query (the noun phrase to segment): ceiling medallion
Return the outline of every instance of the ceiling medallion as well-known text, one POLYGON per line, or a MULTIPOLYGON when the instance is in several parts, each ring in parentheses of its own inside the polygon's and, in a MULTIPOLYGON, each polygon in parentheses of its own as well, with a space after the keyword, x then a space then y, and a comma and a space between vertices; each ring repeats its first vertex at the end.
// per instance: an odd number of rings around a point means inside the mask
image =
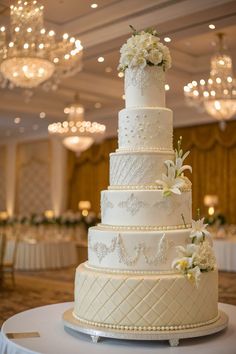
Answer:
POLYGON ((4 26, 0 27, 0 77, 0 84, 3 88, 8 86, 29 89, 35 88, 41 85, 45 89, 56 89, 60 81, 64 77, 69 76, 80 70, 82 65, 82 46, 79 40, 65 33, 60 40, 56 40, 56 33, 52 30, 47 31, 44 27, 44 23, 43 13, 44 7, 36 0, 19 0, 10 6, 10 26, 8 34, 4 26))
POLYGON ((202 108, 211 116, 220 121, 220 125, 223 130, 225 126, 225 121, 233 117, 236 112, 236 81, 233 77, 232 62, 231 56, 225 51, 223 43, 223 33, 218 33, 219 47, 218 53, 212 56, 211 61, 211 67, 210 76, 207 80, 201 79, 198 84, 195 80, 187 84, 184 88, 184 92, 186 99, 188 105, 202 108))
POLYGON ((78 93, 76 94, 74 102, 69 106, 64 109, 64 113, 68 115, 68 119, 63 122, 59 122, 48 125, 48 131, 50 135, 60 137, 65 147, 77 153, 78 154, 87 149, 95 142, 99 142, 103 137, 106 129, 105 125, 96 122, 84 121, 84 108, 79 101, 78 93))

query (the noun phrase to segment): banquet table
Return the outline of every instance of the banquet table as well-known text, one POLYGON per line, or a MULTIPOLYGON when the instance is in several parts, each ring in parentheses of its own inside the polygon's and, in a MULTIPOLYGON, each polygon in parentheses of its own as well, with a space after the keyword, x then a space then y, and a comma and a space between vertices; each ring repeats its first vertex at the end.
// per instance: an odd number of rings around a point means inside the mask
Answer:
POLYGON ((234 236, 235 237, 223 238, 214 238, 213 241, 213 246, 217 262, 218 268, 219 270, 226 271, 235 271, 236 273, 236 237, 234 236))
MULTIPOLYGON (((55 239, 43 240, 39 241, 33 238, 26 240, 20 240, 18 244, 16 260, 15 268, 19 270, 33 270, 50 269, 54 269, 66 267, 73 265, 77 263, 76 245, 73 241, 65 239, 55 239)), ((7 243, 6 255, 5 256, 6 261, 11 258, 14 247, 14 240, 9 240, 7 243)))
POLYGON ((73 303, 62 303, 60 304, 50 305, 29 310, 18 314, 10 318, 3 324, 0 335, 0 354, 34 354, 38 353, 47 354, 101 354, 134 354, 153 353, 164 354, 168 353, 175 354, 197 354, 201 353, 208 354, 236 354, 236 306, 224 304, 219 304, 219 308, 225 312, 229 317, 229 323, 228 328, 218 334, 197 338, 180 340, 179 347, 170 347, 167 341, 136 341, 118 340, 105 338, 96 344, 92 342, 89 336, 81 333, 78 333, 63 327, 62 316, 65 311, 73 307, 73 303), (14 339, 8 338, 9 334, 13 337, 25 332, 38 332, 38 337, 14 339))

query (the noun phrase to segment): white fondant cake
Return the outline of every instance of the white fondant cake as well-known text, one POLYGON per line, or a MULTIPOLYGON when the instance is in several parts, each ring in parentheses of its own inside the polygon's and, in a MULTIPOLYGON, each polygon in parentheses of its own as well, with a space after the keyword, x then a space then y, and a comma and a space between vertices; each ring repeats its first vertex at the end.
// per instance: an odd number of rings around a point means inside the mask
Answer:
POLYGON ((217 305, 218 289, 217 272, 210 244, 204 240, 209 237, 202 220, 192 221, 191 204, 191 184, 182 173, 191 167, 182 164, 186 156, 180 147, 181 139, 174 154, 172 143, 173 126, 171 110, 165 108, 164 70, 170 66, 170 59, 168 49, 160 43, 155 34, 141 32, 141 44, 149 43, 146 52, 141 52, 141 57, 131 57, 135 52, 139 33, 134 36, 122 47, 120 66, 125 72, 125 96, 126 108, 119 112, 119 149, 110 155, 110 189, 101 192, 101 224, 89 229, 88 262, 77 267, 75 282, 75 299, 74 316, 85 323, 100 327, 146 331, 191 328, 204 325, 216 321, 218 314, 217 305), (143 36, 149 37, 147 42, 143 41, 143 36), (149 53, 147 57, 142 57, 143 53, 149 53))

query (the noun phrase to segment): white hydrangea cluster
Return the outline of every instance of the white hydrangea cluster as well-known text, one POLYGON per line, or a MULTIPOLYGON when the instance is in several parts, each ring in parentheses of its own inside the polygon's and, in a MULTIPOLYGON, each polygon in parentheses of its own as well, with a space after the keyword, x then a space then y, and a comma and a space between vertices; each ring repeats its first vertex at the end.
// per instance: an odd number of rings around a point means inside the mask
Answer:
MULTIPOLYGON (((216 265, 216 261, 213 249, 209 241, 202 237, 201 239, 199 238, 192 239, 192 243, 189 244, 185 247, 181 246, 177 246, 177 252, 179 257, 174 260, 172 264, 172 268, 175 269, 181 273, 186 276, 187 279, 194 282, 198 286, 200 279, 201 272, 205 272, 210 271, 214 269, 216 265)), ((197 222, 199 226, 197 231, 206 234, 206 224, 203 224, 202 219, 201 220, 193 221, 193 225, 192 230, 190 234, 191 239, 191 233, 195 232, 195 226, 197 222), (200 230, 200 225, 203 227, 200 230)), ((206 236, 211 236, 208 232, 206 236)))
POLYGON ((215 268, 216 260, 212 247, 208 241, 204 241, 198 246, 198 250, 195 256, 194 261, 194 265, 199 267, 201 271, 209 271, 215 268))
POLYGON ((134 32, 134 33, 121 48, 120 51, 121 55, 119 63, 118 70, 124 71, 128 68, 143 68, 147 65, 152 66, 162 66, 164 71, 165 71, 171 67, 171 58, 169 50, 165 45, 160 42, 160 39, 157 35, 156 31, 152 30, 153 31, 148 31, 134 32))

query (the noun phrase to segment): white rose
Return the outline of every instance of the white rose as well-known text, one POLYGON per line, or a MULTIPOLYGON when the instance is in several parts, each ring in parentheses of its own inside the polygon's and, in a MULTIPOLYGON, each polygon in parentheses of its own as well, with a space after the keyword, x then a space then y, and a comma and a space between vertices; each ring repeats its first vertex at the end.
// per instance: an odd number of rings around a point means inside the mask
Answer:
POLYGON ((159 50, 155 49, 154 49, 150 51, 147 58, 148 60, 149 61, 155 65, 157 65, 161 63, 163 59, 163 55, 159 50))
POLYGON ((141 55, 135 55, 132 59, 130 63, 130 67, 137 67, 144 68, 146 65, 146 59, 141 55))

